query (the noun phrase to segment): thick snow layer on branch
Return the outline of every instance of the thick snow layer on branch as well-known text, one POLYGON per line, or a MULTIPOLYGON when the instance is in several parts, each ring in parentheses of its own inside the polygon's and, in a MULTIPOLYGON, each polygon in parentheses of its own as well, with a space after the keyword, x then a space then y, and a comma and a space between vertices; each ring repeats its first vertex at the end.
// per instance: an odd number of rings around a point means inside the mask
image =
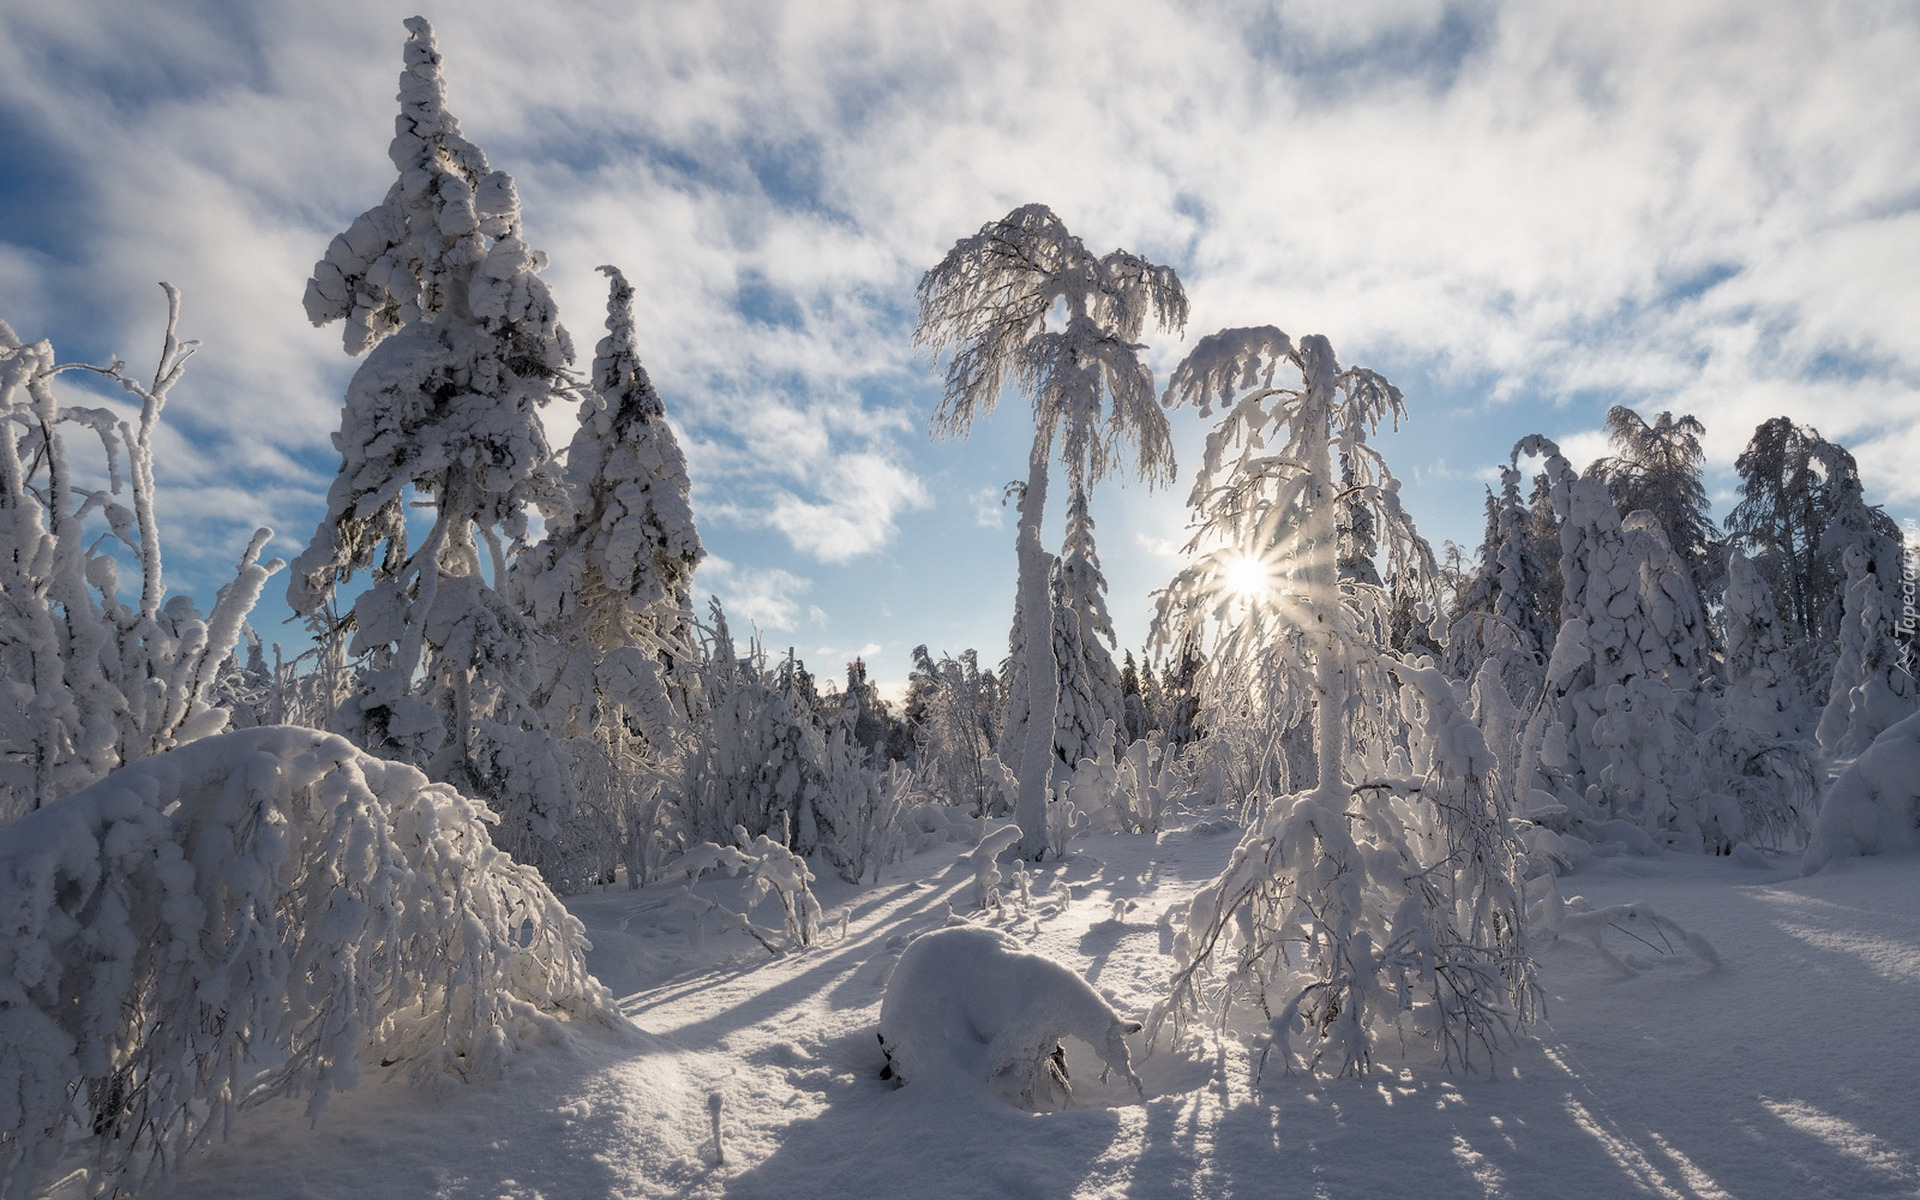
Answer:
POLYGON ((973 925, 932 930, 908 945, 894 969, 882 1004, 879 1035, 888 1055, 892 1077, 903 1083, 936 1080, 985 1082, 1029 1108, 1056 1108, 1069 1096, 1060 1039, 1070 1036, 1090 1044, 1110 1069, 1118 1071, 1139 1088, 1124 1037, 1141 1026, 1125 1019, 1079 975, 1045 957, 1025 951, 1006 934, 973 925))
POLYGON ((69 1142, 78 1140, 99 1188, 137 1187, 170 1171, 179 1154, 214 1129, 225 1129, 241 1102, 280 1093, 306 1094, 316 1115, 330 1092, 354 1086, 361 1061, 407 1062, 417 1077, 483 1079, 499 1071, 522 1042, 555 1033, 559 1017, 618 1022, 610 994, 585 970, 583 930, 534 873, 493 847, 485 807, 403 765, 370 757, 337 736, 291 727, 264 727, 213 737, 131 765, 0 830, 0 1185, 9 1197, 27 1195, 69 1142))

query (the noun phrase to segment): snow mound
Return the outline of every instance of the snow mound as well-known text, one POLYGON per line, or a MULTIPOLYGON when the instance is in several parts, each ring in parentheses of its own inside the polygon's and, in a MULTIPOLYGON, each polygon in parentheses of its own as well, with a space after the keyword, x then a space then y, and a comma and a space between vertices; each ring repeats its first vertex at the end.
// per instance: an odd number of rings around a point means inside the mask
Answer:
POLYGON ((1898 722, 1880 734, 1860 757, 1833 782, 1822 805, 1802 863, 1807 873, 1815 872, 1836 856, 1860 856, 1904 849, 1920 849, 1920 713, 1898 722))
POLYGON ((1070 1036, 1090 1044, 1111 1070, 1117 1070, 1140 1090, 1124 1038, 1142 1026, 1124 1018, 1080 976, 1051 960, 1024 950, 1008 935, 982 927, 954 926, 923 934, 907 946, 894 970, 882 1002, 879 1037, 889 1059, 889 1075, 901 1084, 923 1080, 985 1082, 994 1092, 1028 1109, 1060 1108, 1070 1095, 1062 1039, 1070 1036))

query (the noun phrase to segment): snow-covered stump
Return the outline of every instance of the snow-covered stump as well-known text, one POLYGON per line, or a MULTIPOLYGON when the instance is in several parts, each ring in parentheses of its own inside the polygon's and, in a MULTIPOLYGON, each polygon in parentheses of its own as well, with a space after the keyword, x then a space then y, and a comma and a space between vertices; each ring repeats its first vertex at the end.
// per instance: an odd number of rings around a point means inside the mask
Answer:
POLYGON ((1802 861, 1806 873, 1816 872, 1835 856, 1860 856, 1899 850, 1920 849, 1920 713, 1890 726, 1831 784, 1823 801, 1802 861))
POLYGON ((1060 1108, 1070 1096, 1062 1039, 1069 1036, 1090 1044, 1110 1071, 1118 1071, 1140 1090, 1125 1038, 1142 1026, 1123 1017, 1078 974, 1044 957, 1023 950, 1015 940, 993 929, 956 925, 923 934, 906 947, 892 973, 882 1005, 879 1036, 889 1061, 887 1076, 901 1084, 940 1080, 987 1087, 1029 1109, 1060 1108))
POLYGON ((420 1080, 485 1078, 497 1072, 523 1043, 556 1033, 563 1018, 619 1023, 611 995, 584 968, 584 930, 533 872, 493 846, 485 807, 407 766, 371 757, 338 736, 293 727, 265 727, 216 736, 127 767, 0 830, 0 1191, 26 1197, 75 1141, 96 1190, 145 1189, 211 1130, 227 1131, 238 1106, 276 1095, 306 1094, 316 1116, 331 1092, 355 1086, 361 1062, 402 1063, 420 1080))

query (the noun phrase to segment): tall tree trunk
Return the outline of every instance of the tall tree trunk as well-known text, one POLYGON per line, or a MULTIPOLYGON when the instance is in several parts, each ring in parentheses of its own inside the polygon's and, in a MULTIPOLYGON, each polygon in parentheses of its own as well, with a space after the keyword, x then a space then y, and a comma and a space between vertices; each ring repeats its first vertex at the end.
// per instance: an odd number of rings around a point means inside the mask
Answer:
POLYGON ((1341 601, 1338 568, 1338 536, 1335 517, 1337 489, 1329 445, 1329 417, 1335 397, 1335 360, 1323 337, 1303 339, 1303 372, 1307 382, 1303 419, 1301 459, 1311 476, 1304 522, 1308 548, 1307 593, 1315 646, 1315 736, 1318 773, 1318 802, 1336 812, 1344 810, 1348 797, 1344 771, 1344 715, 1350 687, 1347 649, 1339 628, 1341 601))
POLYGON ((1048 445, 1037 435, 1030 457, 1028 482, 1021 500, 1017 540, 1018 574, 1017 597, 1024 649, 1023 682, 1027 692, 1027 723, 1017 769, 1019 792, 1014 815, 1021 834, 1017 852, 1025 859, 1039 861, 1047 847, 1047 810, 1059 683, 1053 654, 1052 607, 1049 592, 1050 555, 1042 548, 1041 531, 1048 481, 1048 445))

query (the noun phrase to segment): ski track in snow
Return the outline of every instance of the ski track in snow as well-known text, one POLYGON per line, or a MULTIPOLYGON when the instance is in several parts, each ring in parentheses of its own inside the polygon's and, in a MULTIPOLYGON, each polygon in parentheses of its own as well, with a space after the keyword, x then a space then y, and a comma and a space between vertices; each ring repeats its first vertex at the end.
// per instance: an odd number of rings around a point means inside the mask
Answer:
MULTIPOLYGON (((1806 879, 1790 859, 1770 871, 1683 855, 1604 859, 1560 883, 1599 906, 1639 900, 1714 943, 1723 965, 1663 955, 1627 976, 1578 939, 1537 946, 1548 1007, 1535 1039, 1503 1057, 1494 1073, 1446 1073, 1424 1049, 1386 1050, 1372 1078, 1320 1081, 1271 1068, 1256 1086, 1248 1045, 1234 1033, 1136 1055, 1147 1099, 1119 1080, 1100 1082, 1092 1048, 1068 1043, 1076 1106, 1056 1114, 1021 1113, 980 1089, 886 1084, 874 1031, 887 974, 907 940, 972 908, 972 880, 949 844, 909 857, 864 889, 823 880, 825 943, 775 959, 741 935, 699 937, 674 888, 600 891, 569 901, 596 943, 590 962, 647 1037, 634 1043, 592 1033, 525 1054, 495 1083, 413 1090, 374 1072, 310 1124, 298 1104, 276 1103, 241 1117, 231 1140, 193 1156, 175 1188, 184 1197, 710 1198, 1261 1197, 1918 1197, 1920 1184, 1920 856, 1841 861, 1806 879), (719 1094, 725 1162, 715 1162, 709 1097, 719 1094)), ((1145 838, 1087 838, 1066 861, 1035 867, 1033 907, 986 918, 1038 952, 1078 968, 1121 1012, 1140 1018, 1166 983, 1173 927, 1165 918, 1222 865, 1235 836, 1201 827, 1145 838)), ((729 900, 723 879, 698 886, 729 900)))

